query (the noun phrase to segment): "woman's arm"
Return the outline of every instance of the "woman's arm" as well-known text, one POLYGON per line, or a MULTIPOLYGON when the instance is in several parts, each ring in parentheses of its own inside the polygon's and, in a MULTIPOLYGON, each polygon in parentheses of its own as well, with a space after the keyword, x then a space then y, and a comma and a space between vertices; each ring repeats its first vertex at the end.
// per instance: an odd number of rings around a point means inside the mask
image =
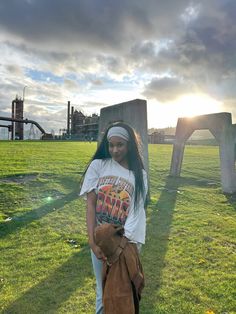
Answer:
POLYGON ((106 259, 100 248, 95 244, 94 239, 94 230, 96 225, 95 212, 97 197, 96 192, 95 194, 94 190, 88 193, 87 194, 87 210, 86 217, 87 225, 87 229, 89 241, 89 245, 93 252, 99 260, 100 259, 106 259))

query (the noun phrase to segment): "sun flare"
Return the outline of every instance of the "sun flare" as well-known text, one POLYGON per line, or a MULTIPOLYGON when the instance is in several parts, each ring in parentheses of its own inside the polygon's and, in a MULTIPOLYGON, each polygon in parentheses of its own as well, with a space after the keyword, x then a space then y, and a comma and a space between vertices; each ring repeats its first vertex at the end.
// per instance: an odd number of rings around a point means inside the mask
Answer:
POLYGON ((165 103, 160 103, 148 101, 148 127, 150 128, 154 127, 158 128, 162 128, 170 126, 176 126, 178 118, 183 117, 193 117, 198 115, 209 114, 218 112, 222 111, 222 103, 204 94, 188 94, 182 96, 176 100, 171 102, 165 103))
POLYGON ((181 97, 175 102, 176 108, 175 112, 176 112, 178 117, 193 117, 199 115, 208 114, 217 112, 221 111, 221 103, 210 97, 206 95, 202 94, 188 94, 190 95, 185 95, 181 97))

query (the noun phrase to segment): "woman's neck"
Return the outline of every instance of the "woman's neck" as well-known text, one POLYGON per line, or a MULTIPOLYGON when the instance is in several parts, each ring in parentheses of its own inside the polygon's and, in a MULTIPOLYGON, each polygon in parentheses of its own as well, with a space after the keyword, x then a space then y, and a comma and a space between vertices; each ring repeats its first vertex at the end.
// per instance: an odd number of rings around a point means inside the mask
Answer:
POLYGON ((128 165, 128 161, 125 159, 119 162, 118 163, 123 167, 127 169, 129 169, 128 165))

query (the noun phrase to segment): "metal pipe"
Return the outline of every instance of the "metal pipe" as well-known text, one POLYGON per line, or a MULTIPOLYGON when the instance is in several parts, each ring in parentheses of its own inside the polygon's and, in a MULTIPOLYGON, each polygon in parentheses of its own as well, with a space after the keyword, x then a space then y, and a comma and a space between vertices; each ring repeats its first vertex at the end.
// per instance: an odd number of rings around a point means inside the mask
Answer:
POLYGON ((22 120, 13 118, 9 118, 0 116, 0 120, 7 121, 15 122, 24 123, 26 124, 31 123, 35 125, 43 134, 46 134, 45 130, 35 121, 33 120, 24 119, 22 120))

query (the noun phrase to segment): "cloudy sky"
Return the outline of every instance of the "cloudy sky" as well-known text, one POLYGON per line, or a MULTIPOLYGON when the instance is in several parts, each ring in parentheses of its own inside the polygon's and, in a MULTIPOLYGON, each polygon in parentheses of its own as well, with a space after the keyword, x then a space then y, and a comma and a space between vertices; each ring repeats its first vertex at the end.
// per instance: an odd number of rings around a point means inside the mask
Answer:
POLYGON ((178 117, 225 111, 232 113, 234 124, 236 119, 236 0, 202 0, 196 1, 176 0, 85 0, 0 0, 0 116, 10 116, 11 102, 17 95, 22 97, 25 85, 25 118, 37 120, 47 131, 56 130, 66 127, 66 112, 68 99, 77 110, 81 109, 87 114, 98 113, 102 107, 138 98, 146 99, 148 104, 148 127, 158 127, 175 126, 178 117))

